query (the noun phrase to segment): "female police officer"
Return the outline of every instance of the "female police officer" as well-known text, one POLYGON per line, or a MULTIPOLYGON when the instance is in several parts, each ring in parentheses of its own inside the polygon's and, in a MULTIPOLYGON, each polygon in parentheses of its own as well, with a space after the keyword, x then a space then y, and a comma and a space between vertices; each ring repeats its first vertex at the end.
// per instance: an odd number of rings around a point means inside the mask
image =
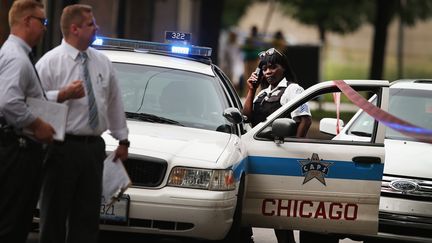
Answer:
MULTIPOLYGON (((244 106, 243 113, 254 126, 266 119, 266 117, 299 94, 305 90, 296 82, 295 75, 291 68, 287 57, 275 48, 272 48, 259 54, 260 60, 259 66, 262 72, 262 77, 258 77, 257 73, 253 72, 247 81, 248 87, 248 91, 244 106), (256 91, 260 83, 263 88, 255 98, 256 91)), ((291 113, 291 118, 295 120, 298 125, 296 137, 305 137, 308 130, 311 124, 311 116, 308 105, 304 104, 291 113)))
MULTIPOLYGON (((305 90, 295 81, 297 80, 286 56, 276 49, 272 48, 259 54, 260 60, 259 68, 261 69, 262 74, 256 72, 252 73, 247 81, 248 91, 244 105, 243 113, 254 126, 266 119, 266 117, 299 94, 305 90), (262 89, 255 98, 254 96, 260 83, 262 89)), ((311 116, 308 105, 304 104, 291 113, 291 118, 295 120, 298 126, 296 136, 299 137, 305 137, 311 124, 311 116)), ((295 242, 292 231, 288 230, 274 230, 279 243, 284 242, 295 242)))

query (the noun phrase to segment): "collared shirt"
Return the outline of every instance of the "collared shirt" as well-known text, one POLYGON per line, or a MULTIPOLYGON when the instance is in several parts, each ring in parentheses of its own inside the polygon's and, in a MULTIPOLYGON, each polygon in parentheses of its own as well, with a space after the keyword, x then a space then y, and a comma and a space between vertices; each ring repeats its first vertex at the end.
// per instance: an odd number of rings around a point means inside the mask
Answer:
MULTIPOLYGON (((286 88, 283 95, 281 96, 280 100, 280 104, 283 105, 287 103, 298 95, 302 93, 304 90, 300 85, 296 83, 291 83, 288 85, 287 81, 284 77, 273 90, 270 85, 265 89, 262 90, 255 96, 254 101, 255 102, 258 96, 259 97, 262 93, 266 92, 270 98, 271 95, 277 95, 277 93, 280 87, 284 87, 286 88)), ((305 115, 310 116, 311 116, 310 110, 308 105, 309 104, 305 103, 292 112, 291 111, 291 116, 292 118, 305 115)))
POLYGON ((21 128, 26 127, 32 123, 36 118, 28 109, 25 103, 25 97, 43 98, 43 91, 33 66, 28 56, 31 51, 31 47, 23 40, 16 36, 11 34, 3 45, 0 50, 0 117, 2 117, 6 120, 8 124, 17 128, 21 128))
MULTIPOLYGON (((113 137, 119 140, 127 139, 128 132, 121 94, 116 76, 111 62, 106 56, 90 47, 86 51, 88 58, 87 63, 95 98, 97 103, 99 124, 95 130, 91 129, 88 122, 89 119, 87 90, 85 96, 79 99, 71 99, 64 102, 69 108, 66 129, 66 134, 81 135, 99 135, 108 129, 113 137)), ((38 62, 36 66, 44 88, 47 92, 48 100, 57 101, 59 90, 75 80, 83 80, 82 67, 82 63, 79 57, 79 50, 75 48, 63 40, 61 44, 44 55, 38 62)))

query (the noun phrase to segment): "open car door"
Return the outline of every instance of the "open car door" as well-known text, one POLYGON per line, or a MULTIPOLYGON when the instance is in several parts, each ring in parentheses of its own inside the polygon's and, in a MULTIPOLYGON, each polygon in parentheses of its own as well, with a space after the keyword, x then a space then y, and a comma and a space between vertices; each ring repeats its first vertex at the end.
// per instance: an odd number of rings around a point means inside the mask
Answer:
MULTIPOLYGON (((322 137, 311 133, 319 119, 319 112, 312 112, 313 123, 306 138, 295 138, 295 125, 292 119, 287 118, 292 111, 308 101, 309 107, 321 100, 332 97, 332 93, 340 91, 331 80, 316 85, 308 89, 295 99, 286 104, 269 116, 265 122, 259 124, 241 138, 247 147, 248 155, 248 168, 246 192, 243 208, 243 224, 258 227, 264 227, 282 229, 296 229, 319 232, 351 234, 376 234, 378 229, 378 211, 381 183, 384 165, 384 140, 385 126, 374 120, 374 129, 369 141, 333 141, 331 137, 322 137)), ((387 111, 389 81, 357 80, 344 81, 357 91, 365 95, 377 94, 378 99, 377 106, 387 111)))

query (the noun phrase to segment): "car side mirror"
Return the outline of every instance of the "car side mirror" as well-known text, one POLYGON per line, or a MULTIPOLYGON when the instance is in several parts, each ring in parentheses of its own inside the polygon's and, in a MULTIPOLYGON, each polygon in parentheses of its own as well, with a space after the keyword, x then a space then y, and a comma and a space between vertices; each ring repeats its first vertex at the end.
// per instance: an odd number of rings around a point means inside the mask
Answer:
POLYGON ((272 122, 272 131, 274 138, 275 142, 279 144, 283 143, 285 137, 292 137, 296 135, 297 128, 297 124, 293 119, 287 118, 279 118, 272 122))
POLYGON ((231 107, 224 110, 223 115, 230 123, 234 124, 238 124, 243 122, 244 120, 244 118, 242 114, 237 108, 231 107))
MULTIPOLYGON (((337 125, 337 119, 333 118, 324 118, 320 120, 320 122, 319 129, 322 133, 335 136, 336 135, 337 135, 336 129, 337 125)), ((344 124, 343 120, 340 120, 340 130, 342 130, 344 125, 344 124)))

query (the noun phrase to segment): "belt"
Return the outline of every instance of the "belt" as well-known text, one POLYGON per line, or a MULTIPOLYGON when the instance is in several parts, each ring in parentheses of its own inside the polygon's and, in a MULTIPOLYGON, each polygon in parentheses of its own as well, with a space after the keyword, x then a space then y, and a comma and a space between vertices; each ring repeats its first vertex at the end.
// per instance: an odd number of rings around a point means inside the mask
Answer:
POLYGON ((85 143, 92 143, 97 141, 101 138, 100 136, 90 135, 80 135, 66 134, 65 137, 65 141, 75 141, 85 143))
POLYGON ((11 127, 8 127, 4 128, 0 128, 0 145, 4 146, 17 143, 19 147, 25 148, 28 147, 39 147, 43 148, 44 146, 43 144, 21 134, 16 134, 16 132, 11 127))

